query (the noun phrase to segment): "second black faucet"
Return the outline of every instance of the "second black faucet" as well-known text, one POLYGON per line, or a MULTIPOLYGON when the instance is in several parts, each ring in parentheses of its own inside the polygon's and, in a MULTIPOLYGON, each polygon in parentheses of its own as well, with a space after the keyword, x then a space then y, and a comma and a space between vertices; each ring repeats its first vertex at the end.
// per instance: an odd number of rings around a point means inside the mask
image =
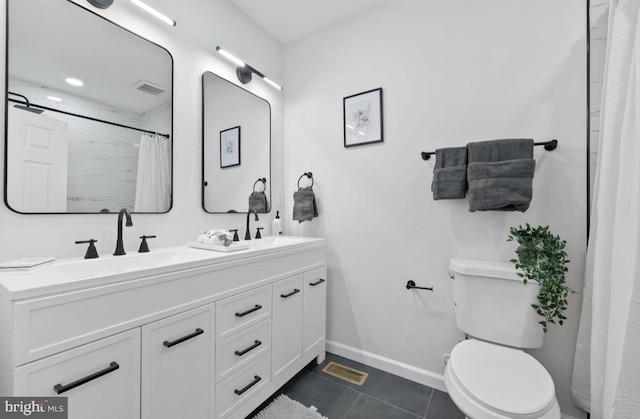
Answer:
POLYGON ((123 244, 123 226, 122 228, 123 215, 126 216, 126 226, 129 227, 133 226, 132 220, 129 212, 125 207, 119 211, 117 226, 117 238, 116 249, 113 256, 124 255, 126 254, 123 244))

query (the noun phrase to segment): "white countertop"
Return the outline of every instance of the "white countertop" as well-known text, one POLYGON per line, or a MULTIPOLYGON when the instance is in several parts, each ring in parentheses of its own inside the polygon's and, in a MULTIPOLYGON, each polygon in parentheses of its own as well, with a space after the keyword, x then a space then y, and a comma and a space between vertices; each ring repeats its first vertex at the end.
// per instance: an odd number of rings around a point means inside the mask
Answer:
POLYGON ((50 264, 26 270, 9 270, 0 272, 0 296, 11 301, 40 297, 49 294, 72 291, 122 282, 154 275, 160 275, 188 269, 202 267, 275 253, 290 251, 312 247, 325 247, 325 239, 290 236, 270 236, 262 239, 251 240, 249 249, 230 252, 221 252, 192 248, 185 245, 153 249, 148 253, 131 253, 121 256, 102 256, 96 259, 70 258, 57 260, 50 264))

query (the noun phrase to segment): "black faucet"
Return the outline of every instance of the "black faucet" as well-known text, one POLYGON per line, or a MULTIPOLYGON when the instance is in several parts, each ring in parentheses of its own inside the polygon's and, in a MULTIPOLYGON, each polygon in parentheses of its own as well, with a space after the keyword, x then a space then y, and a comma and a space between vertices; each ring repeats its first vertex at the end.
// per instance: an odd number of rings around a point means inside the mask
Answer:
POLYGON ((123 215, 127 216, 126 217, 126 226, 128 227, 133 226, 132 220, 129 212, 125 207, 119 211, 117 226, 117 240, 116 249, 113 256, 124 255, 126 254, 123 244, 123 230, 122 225, 123 215))
POLYGON ((250 229, 249 230, 250 216, 252 211, 255 215, 255 221, 259 221, 258 212, 254 209, 250 209, 247 213, 246 224, 246 232, 244 240, 251 240, 250 229))

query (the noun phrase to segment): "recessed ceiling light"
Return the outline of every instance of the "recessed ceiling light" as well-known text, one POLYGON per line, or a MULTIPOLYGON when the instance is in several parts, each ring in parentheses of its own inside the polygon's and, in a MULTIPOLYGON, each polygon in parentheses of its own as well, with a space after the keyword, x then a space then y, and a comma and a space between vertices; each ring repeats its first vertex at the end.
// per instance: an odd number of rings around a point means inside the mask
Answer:
POLYGON ((172 26, 176 26, 176 22, 172 19, 160 12, 144 2, 140 0, 131 0, 132 3, 144 10, 148 13, 159 19, 164 22, 172 26))
POLYGON ((54 96, 47 96, 47 100, 48 99, 55 102, 61 102, 62 100, 61 98, 54 96))
POLYGON ((82 81, 74 78, 66 78, 65 81, 69 84, 75 86, 82 86, 85 84, 82 81))

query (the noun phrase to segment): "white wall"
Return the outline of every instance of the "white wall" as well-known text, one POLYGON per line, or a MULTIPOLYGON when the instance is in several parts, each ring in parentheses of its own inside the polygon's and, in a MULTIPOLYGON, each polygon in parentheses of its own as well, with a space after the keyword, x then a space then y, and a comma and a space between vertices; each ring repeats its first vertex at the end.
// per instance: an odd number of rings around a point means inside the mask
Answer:
MULTIPOLYGON (((239 228, 243 234, 245 218, 241 215, 213 215, 205 213, 201 207, 201 77, 203 72, 211 71, 236 83, 235 67, 215 52, 215 45, 225 46, 277 81, 282 79, 282 49, 280 44, 263 31, 237 9, 220 0, 154 1, 177 20, 177 27, 170 27, 141 11, 129 2, 115 2, 112 7, 104 11, 93 8, 84 0, 73 1, 164 47, 172 54, 174 61, 174 113, 173 117, 174 171, 173 209, 168 214, 139 214, 133 216, 134 227, 125 228, 125 249, 130 252, 137 251, 140 235, 153 234, 158 236, 150 244, 150 248, 182 244, 197 237, 206 228, 239 228), (189 15, 188 10, 200 10, 189 15)), ((82 257, 85 249, 74 244, 75 240, 93 238, 98 240, 97 247, 101 255, 114 253, 116 237, 116 215, 19 215, 0 204, 0 262, 28 256, 82 257)), ((283 180, 283 104, 282 93, 256 79, 247 88, 272 104, 273 159, 272 186, 281 190, 283 180)), ((0 6, 0 44, 4 58, 6 8, 0 6)), ((272 210, 272 214, 262 215, 257 225, 267 227, 276 213, 272 210)), ((4 178, 4 140, 0 146, 0 172, 4 178)), ((5 63, 0 66, 1 77, 4 77, 5 63)), ((87 51, 87 56, 91 57, 94 51, 87 51)))
MULTIPOLYGON (((586 32, 586 3, 581 0, 554 1, 472 0, 395 0, 379 6, 285 47, 285 159, 286 233, 327 237, 329 262, 328 337, 333 348, 436 386, 444 369, 442 358, 463 336, 454 325, 448 258, 484 258, 508 260, 513 254, 512 244, 506 242, 509 227, 525 223, 547 225, 568 242, 570 265, 567 282, 576 290, 581 290, 586 241, 586 32), (419 153, 483 139, 533 137, 537 142, 557 138, 560 148, 550 153, 537 146, 533 201, 527 213, 484 212, 470 213, 466 201, 433 201, 430 190, 434 160, 423 161, 419 153), (384 143, 343 148, 342 97, 379 87, 384 89, 384 143), (291 221, 291 197, 299 176, 307 170, 314 173, 319 218, 300 224, 291 221), (405 290, 407 280, 435 288, 433 292, 405 290)), ((563 413, 581 417, 581 412, 570 403, 569 386, 581 299, 580 295, 569 297, 568 321, 561 327, 551 327, 543 349, 531 351, 551 372, 563 413)))

